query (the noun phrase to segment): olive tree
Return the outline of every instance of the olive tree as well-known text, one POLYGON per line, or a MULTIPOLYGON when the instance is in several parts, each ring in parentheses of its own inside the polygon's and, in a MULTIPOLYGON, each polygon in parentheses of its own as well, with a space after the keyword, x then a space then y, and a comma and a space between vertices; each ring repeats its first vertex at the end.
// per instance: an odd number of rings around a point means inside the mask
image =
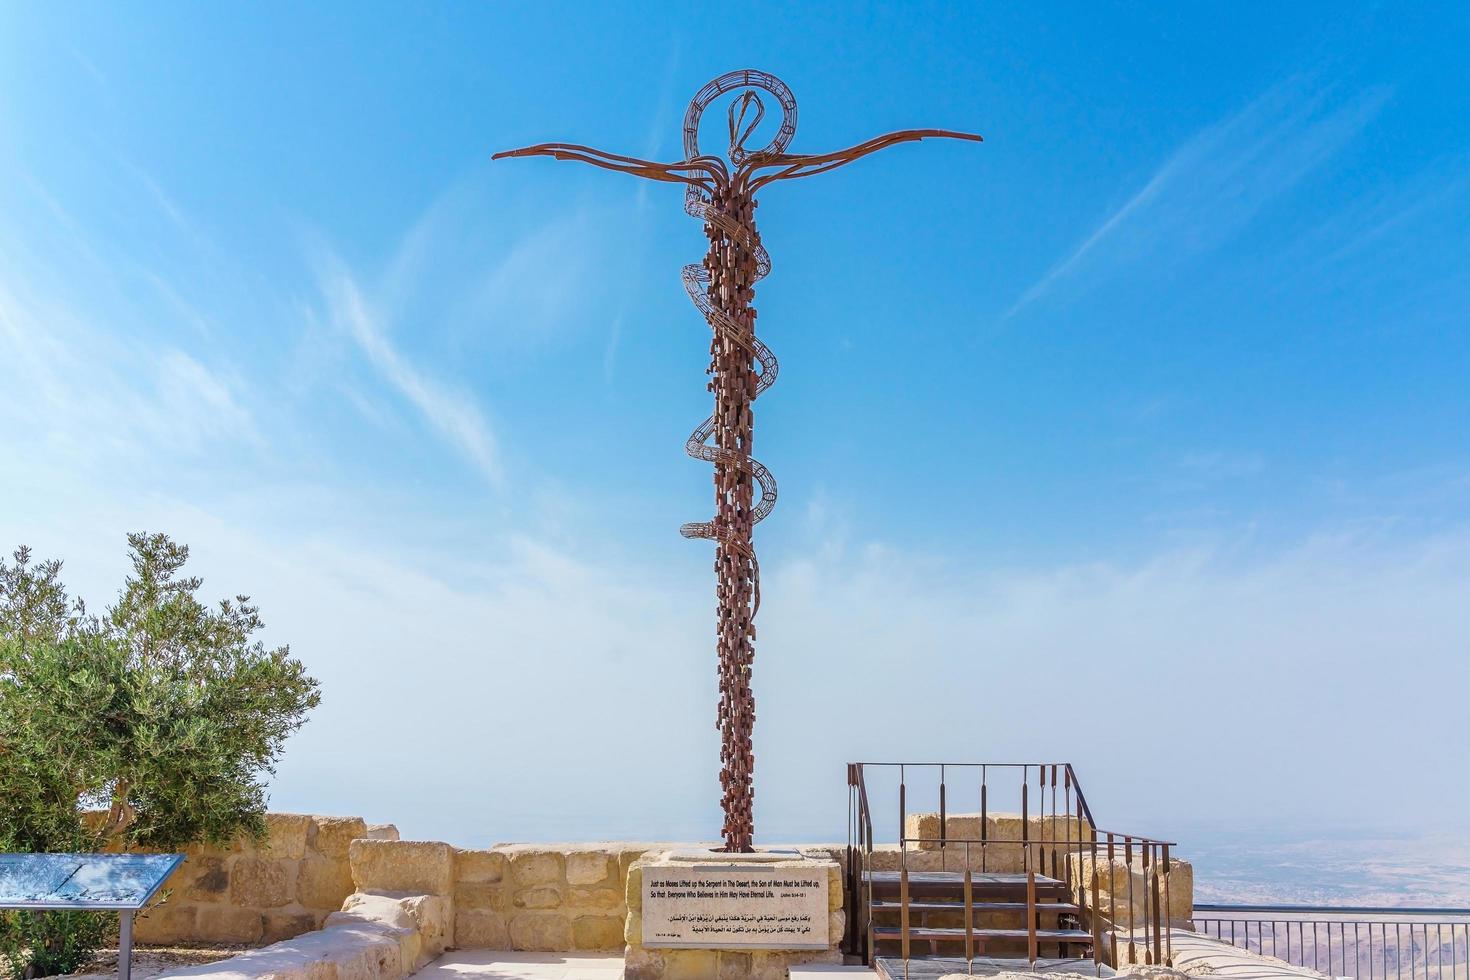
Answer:
MULTIPOLYGON (((98 617, 68 594, 60 578, 60 561, 33 562, 28 548, 19 548, 10 564, 0 559, 0 850, 43 851, 116 849, 122 847, 169 848, 263 834, 267 782, 286 740, 320 701, 316 683, 285 646, 269 648, 257 638, 263 621, 246 595, 208 606, 198 598, 202 580, 182 574, 189 550, 159 533, 128 536, 132 568, 115 602, 98 617)), ((18 979, 74 970, 106 936, 96 916, 5 913, 0 920, 0 965, 18 979)))

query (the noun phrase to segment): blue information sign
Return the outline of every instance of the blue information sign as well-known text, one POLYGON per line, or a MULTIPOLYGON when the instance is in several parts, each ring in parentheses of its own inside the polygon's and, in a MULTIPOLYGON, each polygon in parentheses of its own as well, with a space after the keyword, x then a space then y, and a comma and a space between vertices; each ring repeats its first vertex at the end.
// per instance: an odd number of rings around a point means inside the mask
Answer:
POLYGON ((142 908, 159 890, 167 878, 183 859, 183 855, 169 854, 0 854, 0 907, 50 909, 135 910, 142 908))
POLYGON ((70 909, 120 912, 119 980, 130 979, 133 914, 154 897, 185 856, 178 854, 61 854, 29 853, 21 854, 0 854, 0 908, 43 910, 70 909))

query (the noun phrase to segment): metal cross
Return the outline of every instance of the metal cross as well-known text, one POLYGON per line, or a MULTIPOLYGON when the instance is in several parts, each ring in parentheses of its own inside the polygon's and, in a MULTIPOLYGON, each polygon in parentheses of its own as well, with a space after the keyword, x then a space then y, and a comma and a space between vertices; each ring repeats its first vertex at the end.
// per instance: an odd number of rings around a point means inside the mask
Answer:
POLYGON ((685 537, 716 541, 717 642, 720 697, 716 724, 722 737, 723 834, 726 852, 753 850, 753 700, 751 676, 760 594, 759 569, 753 546, 753 528, 771 512, 777 497, 776 482, 768 469, 752 457, 753 401, 776 381, 778 361, 755 333, 754 285, 770 271, 770 261, 755 226, 756 191, 772 182, 824 173, 892 145, 935 137, 980 141, 977 135, 934 129, 896 131, 832 153, 811 155, 786 152, 796 130, 797 106, 790 89, 774 75, 750 69, 725 73, 698 90, 684 118, 683 161, 658 163, 567 143, 548 143, 495 154, 494 158, 536 156, 576 161, 648 179, 686 184, 685 211, 702 221, 710 245, 702 262, 683 267, 683 286, 712 329, 709 390, 714 394, 714 411, 686 440, 686 453, 714 465, 715 513, 710 521, 686 523, 679 529, 685 537), (738 91, 728 110, 728 158, 700 153, 699 128, 703 111, 718 97, 738 91), (745 147, 766 112, 761 91, 774 97, 783 112, 779 129, 769 144, 755 152, 745 147))

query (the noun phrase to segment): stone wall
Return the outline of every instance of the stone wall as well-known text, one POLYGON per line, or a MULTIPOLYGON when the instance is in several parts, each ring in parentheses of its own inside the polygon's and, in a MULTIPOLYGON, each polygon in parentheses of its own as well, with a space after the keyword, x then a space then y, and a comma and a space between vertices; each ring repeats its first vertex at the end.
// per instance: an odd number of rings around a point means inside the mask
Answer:
MULTIPOLYGON (((1090 825, 1083 819, 1063 815, 1031 816, 1025 821, 1019 813, 995 812, 987 814, 983 821, 984 846, 973 842, 982 839, 982 819, 979 813, 947 813, 944 822, 945 845, 939 844, 940 825, 938 812, 909 813, 905 819, 905 838, 919 838, 922 842, 909 844, 906 857, 909 871, 964 870, 967 854, 971 869, 1003 873, 1020 873, 1026 866, 1024 850, 1031 849, 1031 866, 1049 871, 1053 853, 1059 856, 1066 851, 1069 839, 1074 847, 1090 832, 1090 825), (1020 843, 1024 838, 1030 845, 1020 843)), ((901 848, 895 844, 875 847, 874 870, 897 870, 901 848)))
POLYGON ((485 850, 454 850, 454 942, 460 948, 490 948, 531 951, 622 951, 627 906, 624 894, 630 864, 648 850, 664 846, 650 843, 621 842, 592 844, 501 844, 485 850))
POLYGON ((185 861, 165 884, 166 900, 136 919, 135 936, 139 943, 170 944, 209 943, 271 943, 320 928, 328 915, 341 909, 354 887, 349 865, 349 842, 372 834, 394 838, 398 834, 391 826, 369 827, 362 818, 274 813, 267 815, 268 834, 263 843, 244 838, 222 847, 200 845, 184 849, 185 861))
MULTIPOLYGON (((579 951, 622 952, 628 942, 630 869, 645 853, 694 846, 648 842, 612 842, 588 844, 498 844, 486 849, 459 849, 442 842, 401 841, 392 826, 370 827, 361 818, 270 814, 265 842, 238 841, 226 848, 188 848, 186 861, 167 884, 169 899, 137 920, 137 940, 143 943, 271 943, 322 928, 332 913, 381 898, 410 903, 415 913, 432 905, 421 930, 425 948, 483 948, 542 952, 579 951)), ((1127 886, 1131 880, 1139 917, 1144 886, 1140 867, 1128 867, 1120 861, 1099 867, 1101 895, 1117 904, 1119 925, 1126 926, 1127 886)), ((1169 916, 1177 925, 1187 922, 1193 904, 1192 867, 1175 857, 1168 881, 1169 916)), ((910 871, 959 870, 965 865, 962 845, 910 847, 906 860, 910 871)), ((987 870, 1021 870, 1020 845, 987 847, 987 870)), ((1021 836, 1019 815, 992 814, 986 832, 989 839, 1021 836)), ((971 813, 947 815, 948 837, 979 837, 979 817, 971 813)), ((910 814, 907 831, 914 836, 937 837, 937 814, 910 814)), ((797 846, 804 855, 845 864, 845 848, 839 845, 797 846)), ((898 847, 879 846, 871 857, 874 870, 895 870, 901 861, 898 847)), ((842 876, 833 884, 834 937, 840 932, 842 876)), ((1090 862, 1078 862, 1073 872, 1090 882, 1090 862)), ((978 871, 981 861, 972 846, 970 863, 978 871)), ((1057 836, 1066 837, 1063 819, 1057 819, 1057 836)), ((1040 837, 1037 817, 1027 833, 1040 837)), ((1072 826, 1073 839, 1086 827, 1072 826)))

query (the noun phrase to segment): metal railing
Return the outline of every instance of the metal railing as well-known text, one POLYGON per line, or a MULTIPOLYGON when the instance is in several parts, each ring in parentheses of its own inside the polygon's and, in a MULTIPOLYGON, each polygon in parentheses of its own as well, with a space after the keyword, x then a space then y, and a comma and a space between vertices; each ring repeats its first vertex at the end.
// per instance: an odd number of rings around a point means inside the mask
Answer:
POLYGON ((1407 908, 1356 906, 1250 905, 1195 904, 1192 918, 1197 931, 1247 950, 1338 977, 1362 977, 1371 980, 1470 980, 1470 908, 1407 908))
MULTIPOLYGON (((1070 945, 1090 946, 1094 964, 1172 964, 1169 881, 1171 842, 1097 828, 1077 777, 1069 764, 852 763, 848 766, 849 836, 847 855, 847 950, 871 963, 876 947, 873 886, 877 846, 866 776, 869 769, 886 770, 897 777, 897 864, 898 882, 898 950, 907 963, 916 931, 911 923, 911 872, 951 872, 963 898, 960 906, 941 906, 962 913, 964 929, 917 929, 935 953, 943 945, 962 947, 968 964, 979 946, 973 917, 989 903, 974 901, 975 874, 996 878, 1007 860, 1013 865, 1019 857, 1015 886, 1025 883, 1025 903, 1007 903, 1024 911, 1026 958, 1035 963, 1041 937, 1056 936, 1060 950, 1070 945), (996 814, 992 770, 1002 774, 1001 790, 1015 789, 1019 819, 1020 837, 993 836, 989 825, 996 814), (1068 898, 1077 929, 1039 930, 1038 877, 1045 888, 1068 898), (916 772, 937 775, 937 810, 910 811, 910 774, 916 772), (969 815, 952 812, 951 772, 961 773, 958 783, 977 791, 978 809, 969 815), (953 825, 975 833, 954 833, 953 825), (1003 857, 992 865, 991 855, 1003 857)), ((1023 930, 980 930, 986 936, 1021 940, 1023 930)), ((877 907, 886 912, 895 911, 889 903, 877 907)))

